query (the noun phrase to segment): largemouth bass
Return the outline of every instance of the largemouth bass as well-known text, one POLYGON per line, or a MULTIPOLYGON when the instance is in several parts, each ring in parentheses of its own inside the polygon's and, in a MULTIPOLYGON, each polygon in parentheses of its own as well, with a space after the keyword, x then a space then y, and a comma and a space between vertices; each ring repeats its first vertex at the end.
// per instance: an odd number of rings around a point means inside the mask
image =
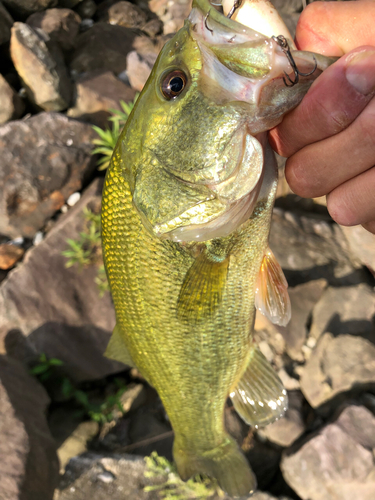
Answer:
POLYGON ((267 140, 267 131, 282 120, 283 115, 298 104, 313 81, 332 60, 296 51, 287 31, 263 34, 223 15, 206 0, 195 0, 192 11, 183 28, 164 46, 118 142, 106 177, 102 207, 102 233, 105 265, 116 311, 117 324, 106 352, 109 357, 137 367, 149 383, 158 391, 175 433, 173 452, 179 473, 184 480, 197 473, 204 473, 217 479, 221 487, 231 496, 247 495, 256 489, 256 479, 237 444, 225 430, 223 415, 228 395, 239 415, 251 426, 264 426, 282 415, 287 405, 286 393, 276 373, 251 341, 256 306, 275 323, 286 324, 290 315, 287 285, 281 269, 268 247, 268 236, 277 183, 277 166, 267 140))

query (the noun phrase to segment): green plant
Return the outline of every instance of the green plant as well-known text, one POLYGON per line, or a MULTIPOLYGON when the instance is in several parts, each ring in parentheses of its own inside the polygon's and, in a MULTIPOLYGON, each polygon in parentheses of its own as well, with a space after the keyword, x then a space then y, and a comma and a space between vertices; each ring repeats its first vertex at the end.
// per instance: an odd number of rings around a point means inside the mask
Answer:
POLYGON ((96 147, 92 152, 92 154, 100 154, 103 156, 98 160, 97 165, 99 170, 105 170, 109 165, 111 157, 121 131, 127 120, 139 95, 137 92, 133 102, 127 103, 121 100, 120 102, 121 110, 109 109, 112 115, 109 119, 112 123, 111 128, 104 130, 97 126, 93 126, 94 131, 98 134, 99 138, 92 140, 96 147))
POLYGON ((39 357, 35 365, 30 369, 30 373, 38 378, 42 382, 47 380, 51 377, 56 366, 61 366, 65 363, 59 359, 55 358, 49 358, 49 360, 44 352, 39 357))
POLYGON ((164 457, 158 455, 157 452, 152 452, 150 456, 145 458, 146 466, 145 477, 154 479, 158 481, 163 480, 160 484, 147 486, 143 489, 147 492, 157 491, 161 500, 207 500, 215 495, 222 496, 226 496, 218 486, 216 482, 206 477, 197 476, 184 483, 179 477, 175 466, 164 457))

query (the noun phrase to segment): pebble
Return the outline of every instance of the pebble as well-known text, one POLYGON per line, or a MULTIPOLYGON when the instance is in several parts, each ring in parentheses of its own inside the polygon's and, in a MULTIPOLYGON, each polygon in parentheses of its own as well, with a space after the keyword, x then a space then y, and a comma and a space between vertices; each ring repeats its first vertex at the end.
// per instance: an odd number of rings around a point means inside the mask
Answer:
POLYGON ((73 192, 68 198, 66 202, 68 206, 73 207, 80 199, 81 198, 81 194, 78 192, 73 192))

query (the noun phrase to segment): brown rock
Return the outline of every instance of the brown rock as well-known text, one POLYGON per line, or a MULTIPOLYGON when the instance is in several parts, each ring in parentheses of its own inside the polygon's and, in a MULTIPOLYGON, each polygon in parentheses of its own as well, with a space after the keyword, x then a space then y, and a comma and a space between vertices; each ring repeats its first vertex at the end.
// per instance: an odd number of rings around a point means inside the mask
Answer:
POLYGON ((150 74, 154 64, 158 56, 152 53, 145 56, 142 56, 135 51, 133 51, 128 54, 126 61, 127 65, 127 74, 132 88, 140 92, 147 80, 150 74))
POLYGON ((144 10, 139 7, 138 6, 126 1, 120 1, 109 7, 106 17, 108 23, 130 28, 142 28, 146 24, 148 17, 144 10))
POLYGON ((316 408, 326 403, 334 397, 349 390, 360 390, 369 385, 373 386, 375 382, 375 348, 374 344, 359 336, 341 335, 335 338, 331 333, 324 333, 320 339, 303 369, 300 382, 302 392, 312 407, 316 408))
POLYGON ((10 40, 11 32, 11 26, 12 26, 14 22, 11 16, 6 9, 2 3, 0 1, 0 45, 9 41, 10 40))
POLYGON ((151 0, 149 3, 149 7, 151 11, 158 15, 158 17, 164 22, 164 34, 176 33, 183 25, 186 18, 189 14, 191 10, 192 0, 151 0))
POLYGON ((44 10, 50 7, 54 7, 58 4, 58 0, 3 0, 3 3, 11 10, 15 12, 19 15, 24 17, 31 14, 35 12, 44 10))
POLYGON ((49 9, 45 11, 32 14, 27 20, 27 24, 34 29, 41 29, 49 35, 50 39, 57 43, 61 48, 61 49, 66 51, 74 48, 76 38, 78 34, 81 21, 80 16, 75 12, 69 9, 60 8, 58 9, 49 9))
POLYGON ((0 466, 1 473, 0 490, 0 498, 6 500, 52 500, 54 490, 57 485, 59 468, 54 442, 48 428, 45 413, 49 400, 45 391, 27 372, 17 361, 1 355, 0 360, 0 466))
POLYGON ((81 188, 83 180, 95 169, 95 160, 91 153, 93 148, 92 141, 96 134, 90 126, 56 113, 42 113, 26 120, 10 122, 0 127, 0 141, 3 151, 0 173, 0 233, 12 238, 19 236, 32 237, 63 204, 70 195, 81 188))
POLYGON ((337 335, 342 333, 357 334, 362 334, 371 339, 375 342, 375 327, 374 323, 375 315, 375 292, 367 285, 363 283, 356 286, 335 288, 330 286, 324 293, 318 303, 314 306, 310 334, 311 338, 318 339, 322 333, 327 331, 337 335))
POLYGON ((17 246, 8 244, 0 244, 0 269, 7 270, 14 266, 17 261, 21 259, 24 253, 23 249, 17 246))
POLYGON ((375 422, 375 417, 363 408, 349 407, 345 415, 341 415, 337 421, 327 426, 309 440, 297 452, 287 452, 282 456, 281 467, 285 480, 303 500, 372 500, 375 496, 375 470, 372 452, 357 440, 358 435, 352 433, 353 428, 356 429, 365 422, 374 428, 375 422), (346 423, 346 429, 341 425, 344 419, 346 423))
POLYGON ((78 4, 76 8, 76 12, 80 15, 82 19, 92 19, 96 12, 97 8, 96 4, 94 0, 83 0, 78 4))
POLYGON ((58 46, 49 39, 48 35, 41 31, 36 31, 26 24, 22 23, 15 23, 12 28, 10 47, 11 56, 15 67, 20 77, 24 83, 27 95, 31 102, 43 109, 49 111, 57 111, 65 109, 69 106, 71 95, 71 82, 66 69, 62 53, 58 46))
POLYGON ((341 227, 342 230, 348 242, 350 250, 353 254, 361 263, 369 268, 371 272, 375 275, 375 235, 367 231, 362 226, 345 227, 341 227))
POLYGON ((157 19, 152 19, 145 24, 142 28, 142 31, 146 33, 149 37, 154 37, 163 33, 163 22, 159 19, 155 18, 157 19))
POLYGON ((293 288, 289 288, 289 294, 291 301, 292 311, 291 320, 285 328, 280 329, 286 343, 286 351, 291 358, 297 361, 304 361, 304 356, 302 351, 302 347, 306 340, 308 331, 307 324, 308 319, 314 306, 320 298, 327 284, 326 280, 322 279, 299 285, 293 288))
POLYGON ((23 264, 10 273, 0 286, 0 352, 6 352, 24 362, 29 362, 43 352, 49 358, 60 358, 64 363, 62 369, 75 380, 83 380, 98 379, 122 369, 125 366, 103 357, 103 353, 108 342, 115 323, 115 316, 109 292, 101 297, 95 281, 97 274, 97 265, 93 264, 80 270, 75 266, 66 269, 67 259, 61 253, 68 248, 67 239, 77 240, 81 231, 85 228, 85 220, 82 211, 87 205, 97 212, 100 208, 102 181, 98 180, 93 182, 76 205, 65 214, 48 233, 44 240, 26 253, 23 264))
POLYGON ((103 73, 96 72, 87 74, 77 80, 76 85, 76 99, 73 107, 68 110, 67 115, 73 117, 78 118, 89 122, 104 128, 108 125, 109 109, 121 109, 119 102, 122 100, 126 102, 133 101, 136 92, 120 80, 114 76, 112 72, 107 71, 103 73))
POLYGON ((91 72, 96 70, 111 71, 117 75, 126 70, 126 56, 133 48, 133 42, 136 36, 135 32, 131 29, 120 26, 103 23, 97 23, 87 31, 79 35, 77 41, 77 47, 72 56, 70 66, 71 70, 77 75, 87 72, 91 72))
POLYGON ((24 105, 23 101, 14 90, 0 73, 0 125, 10 120, 19 118, 22 114, 24 110, 24 105))

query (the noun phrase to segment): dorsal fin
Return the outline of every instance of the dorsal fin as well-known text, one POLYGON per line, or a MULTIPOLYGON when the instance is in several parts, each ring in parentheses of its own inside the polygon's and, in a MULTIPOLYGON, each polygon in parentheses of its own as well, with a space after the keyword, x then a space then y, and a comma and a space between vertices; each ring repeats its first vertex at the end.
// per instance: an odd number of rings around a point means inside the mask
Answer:
POLYGON ((134 367, 136 366, 123 340, 119 326, 116 324, 104 354, 106 357, 114 360, 119 361, 129 366, 134 367))
POLYGON ((208 260, 203 251, 196 259, 186 274, 179 296, 177 306, 177 312, 178 318, 194 323, 198 322, 206 317, 212 316, 218 307, 221 301, 224 288, 226 283, 229 260, 229 256, 220 262, 215 262, 208 260))
POLYGON ((271 250, 267 247, 261 266, 258 277, 255 301, 255 307, 273 323, 281 326, 285 326, 289 322, 291 314, 291 308, 289 296, 287 289, 288 285, 281 267, 277 261, 271 250))
POLYGON ((229 395, 237 412, 240 416, 247 424, 257 428, 265 426, 280 418, 286 411, 288 404, 287 394, 280 379, 272 367, 260 351, 254 346, 245 372, 235 387, 229 395))

